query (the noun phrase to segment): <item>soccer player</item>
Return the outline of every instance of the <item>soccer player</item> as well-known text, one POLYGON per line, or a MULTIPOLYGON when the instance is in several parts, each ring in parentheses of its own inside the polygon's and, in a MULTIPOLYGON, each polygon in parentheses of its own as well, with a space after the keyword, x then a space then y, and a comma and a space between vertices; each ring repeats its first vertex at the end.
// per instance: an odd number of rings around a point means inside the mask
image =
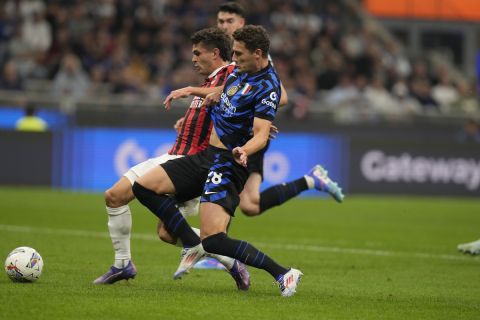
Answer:
POLYGON ((479 255, 480 253, 480 240, 476 240, 478 241, 468 242, 470 243, 459 244, 457 247, 458 250, 464 253, 468 253, 474 255, 479 255))
POLYGON ((274 277, 281 291, 282 296, 290 296, 294 294, 302 273, 298 270, 281 266, 265 254, 246 242, 229 238, 226 233, 231 218, 240 201, 239 195, 248 179, 247 158, 266 146, 268 141, 272 122, 275 116, 281 93, 278 77, 268 59, 269 39, 264 28, 257 26, 246 26, 234 31, 233 59, 236 64, 236 70, 228 76, 226 84, 221 94, 215 93, 208 95, 206 101, 220 101, 209 108, 213 124, 208 149, 194 155, 171 160, 160 165, 137 179, 132 188, 137 199, 161 219, 170 233, 179 238, 185 246, 190 247, 185 263, 177 270, 176 275, 180 275, 188 271, 203 255, 203 249, 207 252, 232 257, 248 265, 265 270, 274 277), (178 199, 190 199, 201 195, 200 214, 201 229, 200 233, 201 239, 190 227, 175 205, 175 201, 166 194, 176 194, 178 199), (249 138, 252 131, 254 136, 249 138))
MULTIPOLYGON (((131 213, 128 203, 135 198, 131 188, 135 181, 151 169, 169 160, 196 153, 207 148, 211 127, 211 121, 206 109, 200 107, 203 100, 199 97, 195 97, 185 115, 185 121, 177 136, 175 144, 168 153, 157 158, 148 160, 133 167, 128 171, 109 189, 104 193, 108 216, 108 226, 110 235, 115 252, 115 259, 114 264, 106 273, 95 280, 94 284, 110 284, 121 280, 134 278, 136 274, 136 268, 131 260, 130 243, 130 237, 132 222, 131 213)), ((202 75, 207 77, 202 87, 193 89, 193 95, 204 96, 211 91, 214 87, 223 85, 227 77, 233 70, 233 66, 229 65, 232 50, 230 38, 221 30, 216 27, 199 31, 192 36, 192 61, 195 69, 202 75)), ((230 258, 215 256, 226 268, 235 280, 239 289, 244 290, 248 289, 249 283, 249 277, 248 272, 243 264, 230 258)), ((194 211, 196 215, 195 201, 191 201, 181 206, 182 213, 187 215, 194 211)))
MULTIPOLYGON (((263 166, 265 152, 268 148, 268 145, 250 157, 248 165, 249 176, 243 190, 240 194, 240 202, 239 206, 244 214, 251 217, 259 215, 271 208, 282 204, 306 190, 315 188, 320 191, 328 192, 337 202, 342 202, 344 197, 341 188, 328 177, 328 173, 321 165, 316 165, 304 176, 289 182, 275 185, 267 189, 260 193, 260 186, 263 179, 263 166)), ((244 26, 246 15, 244 8, 239 4, 235 2, 227 2, 219 6, 217 10, 217 26, 231 36, 234 31, 244 26)), ((165 99, 164 103, 167 109, 170 108, 172 100, 184 97, 191 95, 195 88, 190 87, 186 87, 171 92, 165 99)), ((163 241, 171 243, 177 243, 177 239, 167 232, 160 220, 157 230, 159 236, 163 241)), ((286 91, 280 81, 281 91, 281 97, 279 102, 279 106, 286 104, 288 100, 286 91)), ((182 260, 189 258, 184 249, 181 254, 182 260)), ((182 127, 183 122, 183 118, 176 122, 176 126, 182 127)), ((269 54, 267 59, 273 64, 269 54)))
MULTIPOLYGON (((279 205, 298 195, 302 192, 309 189, 314 189, 327 192, 338 202, 342 202, 344 198, 341 188, 328 177, 328 173, 322 166, 318 165, 314 166, 306 175, 290 182, 276 185, 271 187, 260 193, 260 186, 263 179, 263 169, 264 155, 268 147, 268 143, 267 146, 249 158, 248 171, 249 169, 249 176, 244 188, 240 195, 240 208, 245 215, 250 216, 254 216, 259 215, 271 208, 279 205)), ((217 12, 217 26, 231 36, 238 29, 245 25, 246 12, 240 4, 235 2, 227 2, 219 6, 217 12)), ((166 98, 164 102, 168 108, 172 100, 186 96, 192 88, 188 87, 173 92, 166 98)), ((288 102, 287 93, 281 82, 281 98, 279 103, 280 107, 288 102)), ((164 230, 159 229, 159 232, 165 239, 169 239, 164 230)), ((268 58, 273 65, 270 54, 268 58)))

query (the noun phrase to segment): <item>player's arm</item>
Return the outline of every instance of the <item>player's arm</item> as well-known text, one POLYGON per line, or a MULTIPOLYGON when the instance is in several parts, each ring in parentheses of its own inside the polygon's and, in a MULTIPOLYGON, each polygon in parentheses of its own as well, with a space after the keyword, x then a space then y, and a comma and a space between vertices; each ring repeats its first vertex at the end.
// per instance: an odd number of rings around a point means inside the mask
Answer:
POLYGON ((204 99, 202 103, 201 107, 209 107, 218 103, 219 103, 221 94, 223 91, 223 86, 219 87, 215 87, 216 90, 215 91, 208 94, 204 99))
POLYGON ((189 96, 197 96, 203 98, 205 98, 208 94, 223 90, 223 86, 217 87, 195 87, 189 86, 183 88, 172 91, 165 99, 163 103, 166 109, 169 110, 171 106, 171 102, 176 99, 185 98, 189 96))
POLYGON ((286 90, 281 82, 280 81, 281 97, 279 103, 279 107, 285 106, 288 102, 288 95, 286 90))
POLYGON ((244 146, 233 148, 232 152, 236 161, 240 164, 246 167, 247 163, 248 156, 249 156, 264 148, 266 145, 270 135, 270 130, 272 122, 268 120, 256 117, 255 116, 253 124, 253 136, 244 146))

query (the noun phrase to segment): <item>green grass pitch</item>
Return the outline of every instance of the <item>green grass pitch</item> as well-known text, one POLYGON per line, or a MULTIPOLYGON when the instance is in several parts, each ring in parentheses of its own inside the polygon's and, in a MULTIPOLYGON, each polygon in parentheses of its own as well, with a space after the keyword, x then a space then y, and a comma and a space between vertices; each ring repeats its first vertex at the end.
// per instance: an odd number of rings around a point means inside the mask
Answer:
MULTIPOLYGON (((250 268, 252 285, 249 292, 238 292, 233 281, 226 272, 214 270, 194 270, 182 280, 175 281, 171 279, 179 261, 179 249, 162 243, 155 237, 156 219, 136 202, 132 202, 133 222, 132 253, 139 272, 136 279, 107 286, 94 286, 91 281, 106 271, 113 261, 113 251, 108 236, 102 195, 54 191, 42 189, 0 188, 0 255, 4 259, 11 250, 19 246, 32 246, 42 254, 45 263, 42 277, 34 284, 12 283, 5 274, 0 277, 0 319, 390 319, 480 319, 480 258, 460 254, 456 250, 457 243, 480 239, 480 200, 460 198, 384 197, 351 196, 341 205, 328 198, 304 199, 293 200, 256 218, 247 218, 238 212, 230 231, 231 236, 249 241, 282 264, 299 268, 305 274, 295 296, 283 299, 267 272, 250 268)), ((191 219, 193 225, 199 220, 191 219)))

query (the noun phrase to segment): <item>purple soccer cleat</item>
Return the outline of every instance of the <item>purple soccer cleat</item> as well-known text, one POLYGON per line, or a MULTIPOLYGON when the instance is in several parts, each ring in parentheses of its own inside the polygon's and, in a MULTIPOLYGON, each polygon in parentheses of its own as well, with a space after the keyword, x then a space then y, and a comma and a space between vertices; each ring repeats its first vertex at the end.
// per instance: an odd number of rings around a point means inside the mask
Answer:
POLYGON ((136 268, 132 261, 129 261, 128 265, 124 268, 119 269, 113 266, 110 268, 108 272, 93 281, 94 284, 112 284, 118 281, 123 280, 134 279, 137 273, 136 268))
POLYGON ((243 291, 247 291, 249 289, 250 285, 250 275, 245 264, 237 260, 236 259, 231 269, 228 271, 232 277, 235 281, 238 289, 243 291))

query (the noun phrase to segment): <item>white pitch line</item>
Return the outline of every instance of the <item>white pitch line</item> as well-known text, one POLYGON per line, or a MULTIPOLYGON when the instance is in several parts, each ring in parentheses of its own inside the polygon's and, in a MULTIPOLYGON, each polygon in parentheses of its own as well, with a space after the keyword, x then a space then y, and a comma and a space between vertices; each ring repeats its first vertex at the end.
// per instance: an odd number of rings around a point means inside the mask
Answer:
MULTIPOLYGON (((378 250, 354 248, 346 248, 325 246, 309 245, 276 244, 268 243, 261 243, 255 242, 256 246, 268 248, 295 251, 322 252, 328 252, 346 254, 397 257, 405 257, 431 259, 465 261, 471 261, 480 262, 480 257, 473 257, 462 255, 434 254, 418 252, 399 252, 384 250, 378 250)), ((19 233, 26 233, 47 234, 65 236, 90 237, 101 238, 109 238, 108 232, 102 232, 72 229, 60 229, 52 228, 10 225, 0 224, 0 231, 19 233)), ((157 236, 152 234, 132 233, 131 239, 151 241, 160 241, 157 236)))

